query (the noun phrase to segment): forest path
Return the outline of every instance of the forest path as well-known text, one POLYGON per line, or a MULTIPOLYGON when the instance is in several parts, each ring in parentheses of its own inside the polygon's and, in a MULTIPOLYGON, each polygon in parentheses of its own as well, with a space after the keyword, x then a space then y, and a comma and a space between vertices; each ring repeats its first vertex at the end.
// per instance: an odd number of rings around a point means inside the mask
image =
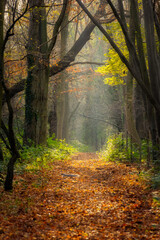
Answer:
POLYGON ((87 239, 98 240, 104 239, 113 240, 122 240, 141 239, 146 240, 153 239, 160 240, 160 234, 159 216, 157 210, 152 207, 152 199, 151 194, 139 180, 137 170, 124 164, 118 164, 110 162, 105 162, 98 158, 95 154, 91 153, 83 154, 74 155, 71 160, 61 161, 55 161, 50 169, 41 171, 38 176, 33 174, 26 174, 25 179, 26 185, 22 184, 18 185, 16 191, 12 196, 8 193, 3 193, 3 197, 10 202, 13 198, 17 199, 17 205, 13 207, 7 212, 3 212, 0 215, 1 228, 0 226, 0 239, 18 240, 24 239, 35 240, 62 239, 83 240, 87 239))

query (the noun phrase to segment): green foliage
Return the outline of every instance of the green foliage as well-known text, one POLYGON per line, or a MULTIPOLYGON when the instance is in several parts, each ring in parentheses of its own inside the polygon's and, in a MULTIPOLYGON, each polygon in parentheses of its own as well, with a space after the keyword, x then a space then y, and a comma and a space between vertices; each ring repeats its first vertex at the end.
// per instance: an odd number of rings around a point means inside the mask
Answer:
POLYGON ((56 156, 53 158, 60 159, 65 159, 69 157, 69 156, 77 151, 75 147, 70 145, 65 142, 65 140, 53 140, 53 137, 51 137, 47 139, 47 145, 50 150, 51 148, 53 152, 54 150, 54 154, 52 155, 56 156), (55 154, 56 150, 58 155, 55 154))
MULTIPOLYGON (((30 146, 32 147, 24 146, 23 149, 20 151, 21 159, 15 163, 15 170, 16 172, 20 172, 26 170, 39 170, 42 168, 48 168, 53 161, 55 160, 59 160, 68 159, 70 155, 76 152, 75 148, 69 145, 63 140, 53 140, 52 138, 48 138, 47 142, 47 146, 30 146)), ((8 150, 6 149, 4 145, 3 146, 3 152, 5 156, 5 161, 0 163, 0 173, 3 173, 2 174, 6 172, 8 160, 10 159, 10 154, 8 150)))
POLYGON ((124 151, 124 147, 123 143, 124 144, 122 140, 122 134, 116 135, 117 134, 110 136, 107 142, 104 147, 104 150, 101 151, 100 155, 104 160, 111 161, 123 161, 127 159, 127 154, 125 150, 124 151))
MULTIPOLYGON (((155 189, 159 189, 160 191, 160 170, 158 169, 159 170, 155 169, 155 167, 153 166, 147 170, 144 170, 140 172, 139 177, 141 180, 146 182, 149 188, 155 189)), ((160 204, 160 195, 158 199, 159 201, 160 204)), ((156 201, 156 197, 154 197, 155 199, 156 201)))
POLYGON ((139 162, 140 159, 141 161, 141 163, 146 164, 147 162, 148 152, 148 148, 151 148, 151 142, 147 142, 146 140, 142 140, 141 145, 141 152, 138 146, 133 143, 132 144, 132 151, 130 147, 131 143, 131 139, 129 138, 128 137, 128 142, 126 142, 126 138, 124 138, 122 133, 119 134, 116 134, 111 136, 108 140, 100 154, 101 154, 102 158, 108 161, 119 161, 121 162, 126 161, 131 161, 131 159, 135 162, 139 162))
MULTIPOLYGON (((67 159, 70 155, 76 151, 74 148, 66 143, 65 140, 53 140, 52 137, 47 139, 47 146, 25 147, 24 148, 21 153, 21 156, 23 160, 23 163, 20 164, 21 165, 26 169, 41 169, 42 167, 45 168, 49 167, 49 164, 55 160, 60 160, 67 159)), ((19 165, 19 164, 17 164, 17 168, 19 165)))
POLYGON ((139 178, 142 180, 145 180, 146 183, 148 183, 148 186, 153 188, 154 189, 160 189, 160 166, 159 162, 155 164, 155 161, 151 160, 148 163, 148 150, 153 148, 152 147, 152 143, 146 140, 142 140, 141 145, 141 153, 140 155, 140 150, 136 145, 132 143, 132 153, 130 147, 131 141, 132 140, 128 139, 128 143, 126 143, 126 140, 122 137, 122 133, 119 134, 117 134, 110 137, 107 142, 100 154, 101 158, 108 161, 129 162, 132 160, 134 163, 138 163, 138 167, 141 166, 139 174, 139 178), (151 167, 148 169, 149 165, 151 167), (128 147, 125 145, 128 144, 128 147), (140 158, 141 158, 141 162, 140 162, 140 158), (139 165, 139 163, 141 163, 141 165, 139 165))

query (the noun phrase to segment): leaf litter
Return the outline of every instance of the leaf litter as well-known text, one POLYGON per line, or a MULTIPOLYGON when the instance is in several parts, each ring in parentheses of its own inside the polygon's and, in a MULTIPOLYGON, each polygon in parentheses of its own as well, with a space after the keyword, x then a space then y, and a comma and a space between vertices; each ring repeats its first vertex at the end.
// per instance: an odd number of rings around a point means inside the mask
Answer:
POLYGON ((138 240, 136 239, 147 240, 151 239, 160 240, 160 207, 154 206, 153 201, 152 193, 145 183, 139 180, 138 171, 133 167, 118 163, 109 162, 105 162, 98 158, 95 154, 86 153, 75 156, 71 160, 53 162, 49 169, 43 169, 37 173, 35 172, 26 172, 15 177, 15 184, 13 192, 4 192, 2 186, 0 193, 1 198, 0 203, 0 239, 18 240, 25 239, 29 240, 68 239, 82 240, 86 239, 97 240, 101 239, 116 240, 138 240))

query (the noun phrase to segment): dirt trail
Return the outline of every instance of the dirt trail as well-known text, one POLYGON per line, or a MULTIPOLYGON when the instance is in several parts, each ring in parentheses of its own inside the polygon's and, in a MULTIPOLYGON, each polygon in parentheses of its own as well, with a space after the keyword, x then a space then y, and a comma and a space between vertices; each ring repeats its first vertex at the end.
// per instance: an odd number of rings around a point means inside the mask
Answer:
POLYGON ((24 192, 21 186, 21 195, 24 200, 28 196, 28 200, 23 202, 22 207, 18 209, 14 216, 13 214, 4 223, 5 219, 0 218, 0 220, 5 228, 0 234, 0 239, 35 239, 42 240, 55 239, 59 240, 76 239, 86 239, 99 240, 103 239, 114 240, 134 240, 141 239, 145 240, 154 239, 159 240, 160 233, 159 216, 156 209, 151 208, 152 200, 150 192, 138 181, 138 173, 136 169, 128 167, 124 164, 106 163, 99 159, 95 154, 88 153, 86 154, 79 154, 75 156, 70 160, 66 161, 55 161, 52 168, 44 172, 42 177, 44 186, 40 189, 36 187, 37 180, 35 176, 35 187, 30 181, 30 176, 25 176, 28 180, 28 187, 24 192), (12 231, 12 236, 7 235, 12 231), (23 208, 28 206, 27 211, 23 208), (7 225, 7 221, 10 223, 7 225))

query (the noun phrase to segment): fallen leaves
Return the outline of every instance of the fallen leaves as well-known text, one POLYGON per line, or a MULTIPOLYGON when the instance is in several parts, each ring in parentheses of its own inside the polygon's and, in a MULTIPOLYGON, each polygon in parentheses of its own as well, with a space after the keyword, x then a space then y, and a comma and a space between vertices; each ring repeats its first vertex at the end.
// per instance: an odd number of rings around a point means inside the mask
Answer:
POLYGON ((26 173, 20 176, 16 176, 16 183, 14 193, 3 192, 1 188, 0 215, 0 239, 11 239, 17 240, 22 239, 36 239, 40 240, 51 239, 98 239, 116 240, 121 239, 127 240, 134 239, 154 239, 158 240, 160 235, 160 223, 159 225, 160 212, 159 208, 153 207, 152 200, 152 195, 150 191, 146 189, 146 186, 139 181, 136 169, 128 167, 124 164, 106 163, 97 158, 93 158, 92 154, 84 154, 81 161, 81 155, 70 160, 64 161, 55 161, 49 170, 38 171, 40 173, 26 173))

